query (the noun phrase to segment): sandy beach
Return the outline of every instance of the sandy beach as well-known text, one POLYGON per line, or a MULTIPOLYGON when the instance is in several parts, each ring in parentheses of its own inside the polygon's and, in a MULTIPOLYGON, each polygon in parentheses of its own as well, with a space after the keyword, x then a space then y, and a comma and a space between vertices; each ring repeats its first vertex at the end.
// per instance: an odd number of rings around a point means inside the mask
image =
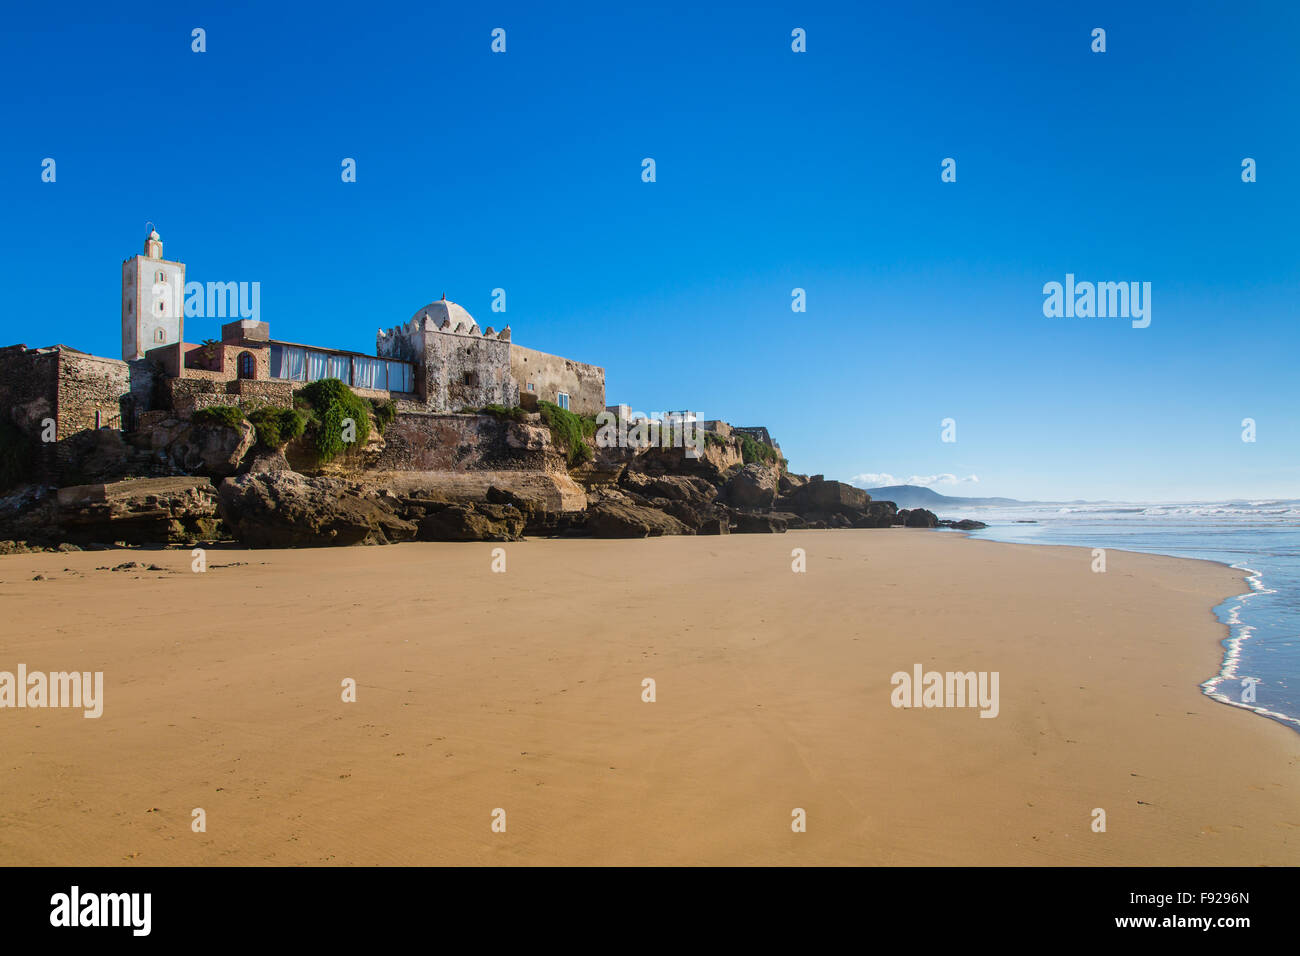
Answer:
POLYGON ((1245 588, 1240 573, 1209 563, 1110 551, 1106 574, 1093 574, 1087 549, 1002 544, 902 529, 630 540, 547 540, 290 551, 209 550, 207 572, 193 574, 188 550, 0 556, 0 671, 104 671, 103 716, 93 720, 72 709, 0 709, 0 865, 352 864, 1136 864, 1294 864, 1300 861, 1300 735, 1276 723, 1204 698, 1197 685, 1217 671, 1225 632, 1211 608, 1245 588), (891 674, 924 669, 999 672, 999 716, 984 720, 976 708, 893 708, 891 674), (807 573, 791 572, 793 548, 806 549, 807 573), (96 570, 134 560, 163 570, 96 570), (806 810, 806 833, 791 832, 793 809, 806 810), (506 573, 493 573, 493 547, 505 548, 506 573), (1093 808, 1106 810, 1106 833, 1092 832, 1093 808), (193 809, 206 811, 206 832, 191 831, 193 809), (492 832, 494 809, 506 810, 506 832, 492 832), (356 680, 356 702, 342 701, 344 679, 356 680), (655 680, 655 702, 643 702, 643 679, 655 680))

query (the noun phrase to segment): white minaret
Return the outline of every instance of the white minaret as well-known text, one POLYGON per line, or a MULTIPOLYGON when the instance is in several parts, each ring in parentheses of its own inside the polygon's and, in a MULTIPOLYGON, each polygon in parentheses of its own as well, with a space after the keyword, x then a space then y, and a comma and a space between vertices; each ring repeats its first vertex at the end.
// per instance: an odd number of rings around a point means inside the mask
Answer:
POLYGON ((122 358, 127 361, 142 358, 148 350, 164 345, 174 344, 182 340, 185 267, 184 263, 162 259, 163 245, 157 231, 151 231, 145 241, 144 252, 124 261, 122 271, 122 358))

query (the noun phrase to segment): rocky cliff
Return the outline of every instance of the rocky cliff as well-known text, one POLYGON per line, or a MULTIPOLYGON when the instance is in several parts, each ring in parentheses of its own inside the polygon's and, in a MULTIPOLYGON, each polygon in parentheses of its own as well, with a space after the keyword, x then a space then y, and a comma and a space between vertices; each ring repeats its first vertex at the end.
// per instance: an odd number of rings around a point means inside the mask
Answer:
POLYGON ((106 547, 125 544, 188 545, 201 541, 230 540, 252 547, 379 545, 413 540, 506 541, 529 535, 651 536, 675 534, 781 533, 789 529, 936 527, 935 515, 922 511, 903 512, 849 484, 787 473, 782 463, 744 462, 740 439, 713 437, 696 459, 680 448, 597 448, 589 437, 584 455, 562 445, 575 441, 520 410, 498 410, 485 414, 399 414, 383 423, 375 416, 365 438, 326 462, 317 460, 307 435, 267 446, 258 441, 265 434, 234 410, 223 423, 220 415, 156 414, 133 434, 106 429, 81 433, 59 450, 59 471, 11 489, 0 500, 0 549, 106 547))

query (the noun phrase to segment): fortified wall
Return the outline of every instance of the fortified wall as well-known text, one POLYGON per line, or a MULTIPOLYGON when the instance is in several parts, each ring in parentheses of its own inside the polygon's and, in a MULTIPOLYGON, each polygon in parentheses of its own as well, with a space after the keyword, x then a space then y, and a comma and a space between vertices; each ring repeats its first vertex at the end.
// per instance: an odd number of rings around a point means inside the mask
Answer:
POLYGON ((519 404, 519 388, 510 373, 510 331, 508 327, 498 332, 491 327, 482 331, 465 309, 444 299, 420 309, 407 323, 377 334, 376 355, 414 364, 416 393, 429 411, 452 412, 494 404, 510 407, 519 404))
POLYGON ((520 395, 527 407, 527 396, 568 408, 578 415, 595 416, 605 409, 605 369, 516 345, 512 345, 510 351, 510 369, 512 376, 519 385, 520 395))

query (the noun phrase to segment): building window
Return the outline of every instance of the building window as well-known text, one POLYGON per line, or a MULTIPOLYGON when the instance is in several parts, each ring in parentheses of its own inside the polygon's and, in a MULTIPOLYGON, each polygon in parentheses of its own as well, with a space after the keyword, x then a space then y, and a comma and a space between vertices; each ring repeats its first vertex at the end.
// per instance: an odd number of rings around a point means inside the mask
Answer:
POLYGON ((237 363, 237 374, 240 379, 256 379, 256 360, 254 355, 250 352, 244 351, 238 356, 237 363))
POLYGON ((560 392, 557 395, 557 405, 562 409, 568 410, 570 407, 570 397, 568 393, 560 392))
POLYGON ((157 303, 157 310, 160 315, 165 313, 165 300, 160 299, 157 303))
POLYGON ((165 284, 167 280, 164 272, 158 271, 156 277, 156 282, 165 284))
POLYGON ((527 383, 527 390, 530 392, 535 392, 535 387, 534 383, 527 383))
POLYGON ((164 329, 158 329, 155 335, 156 341, 160 343, 166 343, 166 334, 164 329))
POLYGON ((470 371, 463 372, 463 385, 471 387, 476 387, 478 384, 478 378, 477 373, 470 371))

